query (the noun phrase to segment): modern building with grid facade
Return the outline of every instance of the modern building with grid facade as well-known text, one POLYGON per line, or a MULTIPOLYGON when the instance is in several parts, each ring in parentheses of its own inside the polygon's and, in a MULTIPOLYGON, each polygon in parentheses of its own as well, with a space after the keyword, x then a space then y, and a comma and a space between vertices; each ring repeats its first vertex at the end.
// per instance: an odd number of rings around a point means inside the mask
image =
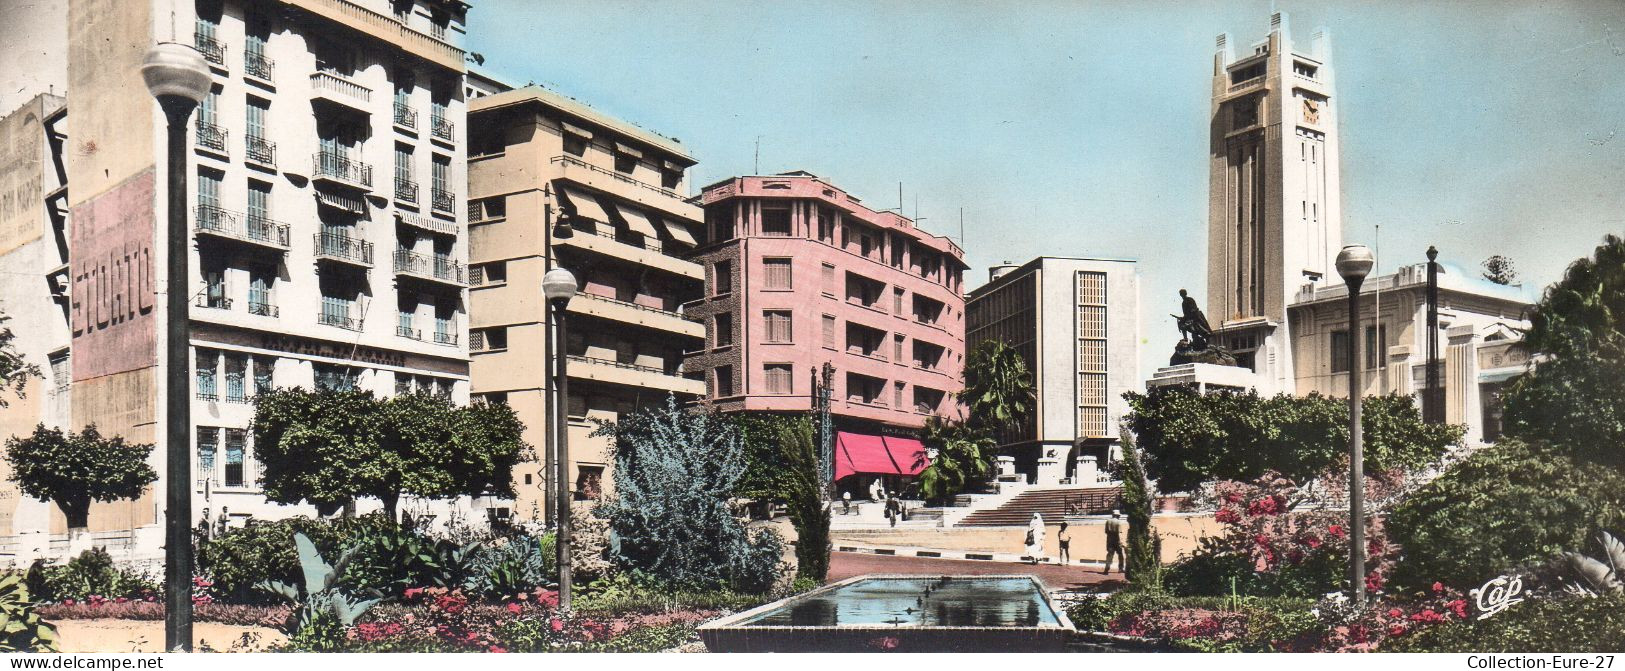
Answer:
MULTIPOLYGON (((54 130, 66 147, 54 212, 64 212, 63 267, 48 270, 66 307, 69 352, 50 352, 50 366, 69 375, 66 429, 90 425, 133 442, 165 444, 163 376, 167 315, 159 293, 183 290, 189 298, 194 515, 228 516, 229 522, 313 512, 309 507, 270 504, 259 490, 250 425, 254 395, 270 387, 357 387, 383 395, 424 388, 466 403, 468 382, 463 94, 463 21, 468 5, 454 0, 72 0, 16 8, 20 12, 57 12, 45 19, 65 23, 65 41, 10 44, 3 49, 56 49, 65 63, 66 121, 54 130), (211 68, 213 89, 194 112, 186 132, 189 286, 165 287, 167 204, 165 119, 138 73, 146 51, 160 40, 195 45, 211 68)), ((161 479, 135 500, 93 504, 89 525, 98 542, 134 558, 156 555, 161 539, 161 479)), ((66 529, 55 510, 9 530, 21 555, 44 546, 35 541, 66 529)), ((445 517, 445 505, 408 501, 406 510, 445 517)), ((152 456, 160 474, 163 449, 152 456)))
POLYGON ((1128 411, 1122 394, 1139 386, 1138 276, 1136 263, 1130 260, 1052 257, 1040 257, 1025 264, 993 266, 989 282, 972 291, 967 302, 966 344, 972 348, 986 340, 999 340, 1018 351, 1033 373, 1038 396, 1036 409, 1025 426, 999 436, 1001 454, 1015 457, 1017 468, 1038 485, 1071 484, 1092 485, 1104 476, 1104 468, 1116 453, 1118 422, 1128 411))

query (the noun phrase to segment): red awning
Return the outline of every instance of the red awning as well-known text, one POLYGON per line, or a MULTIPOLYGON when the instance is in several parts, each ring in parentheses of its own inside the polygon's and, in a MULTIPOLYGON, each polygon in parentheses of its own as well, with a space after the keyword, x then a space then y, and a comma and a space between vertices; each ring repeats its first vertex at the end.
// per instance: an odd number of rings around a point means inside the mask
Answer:
POLYGON ((837 432, 835 460, 835 479, 840 480, 853 474, 914 476, 921 472, 927 464, 924 447, 919 440, 843 432, 837 432))

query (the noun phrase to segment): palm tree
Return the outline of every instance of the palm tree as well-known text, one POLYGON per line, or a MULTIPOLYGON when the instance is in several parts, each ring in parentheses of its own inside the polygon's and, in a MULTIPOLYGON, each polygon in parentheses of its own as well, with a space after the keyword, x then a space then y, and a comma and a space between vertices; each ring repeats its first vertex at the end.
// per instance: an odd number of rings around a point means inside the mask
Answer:
POLYGON ((1019 429, 1033 411, 1036 405, 1035 388, 1032 374, 1020 352, 1001 341, 985 339, 975 347, 967 358, 964 368, 964 387, 957 396, 969 409, 969 425, 1002 433, 1019 429))
POLYGON ((992 471, 994 443, 993 439, 961 422, 945 421, 937 417, 930 417, 923 430, 923 443, 936 451, 936 456, 920 474, 918 481, 919 493, 926 499, 945 499, 966 490, 969 485, 985 480, 992 471))

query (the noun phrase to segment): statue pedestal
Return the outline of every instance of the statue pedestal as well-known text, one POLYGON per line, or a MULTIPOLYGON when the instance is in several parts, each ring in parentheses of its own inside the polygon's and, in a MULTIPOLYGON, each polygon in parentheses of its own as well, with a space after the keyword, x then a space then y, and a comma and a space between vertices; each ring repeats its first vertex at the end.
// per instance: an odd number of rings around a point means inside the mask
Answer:
POLYGON ((1058 486, 1065 475, 1064 463, 1062 459, 1054 457, 1045 457, 1037 460, 1036 476, 1034 484, 1040 486, 1058 486))
POLYGON ((1073 483, 1079 485, 1092 486, 1098 483, 1099 471, 1096 457, 1089 455, 1079 455, 1075 461, 1075 466, 1073 483))
POLYGON ((1146 383, 1148 388, 1176 385, 1194 385, 1200 393, 1221 390, 1245 391, 1251 389, 1261 391, 1260 378, 1250 369, 1233 366, 1217 365, 1206 363, 1186 363, 1159 368, 1146 383))

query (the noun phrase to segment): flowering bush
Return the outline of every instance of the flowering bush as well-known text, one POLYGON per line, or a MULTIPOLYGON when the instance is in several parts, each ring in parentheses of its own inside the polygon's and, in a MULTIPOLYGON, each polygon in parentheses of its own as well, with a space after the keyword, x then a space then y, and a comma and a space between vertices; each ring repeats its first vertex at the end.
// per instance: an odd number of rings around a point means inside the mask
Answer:
MULTIPOLYGON (((1348 555, 1347 515, 1327 510, 1296 511, 1291 504, 1300 492, 1293 482, 1271 472, 1253 483, 1227 481, 1216 484, 1213 495, 1218 506, 1214 519, 1225 527, 1221 537, 1204 539, 1202 547, 1165 571, 1165 587, 1174 594, 1220 596, 1232 592, 1253 595, 1307 597, 1343 587, 1348 555)), ((1366 587, 1375 593, 1383 588, 1397 549, 1388 542, 1380 517, 1371 519, 1366 532, 1366 587)))
MULTIPOLYGON (((102 619, 145 620, 163 620, 165 606, 156 596, 149 600, 130 600, 122 597, 110 600, 97 598, 92 600, 65 600, 61 603, 40 605, 38 612, 48 620, 102 619)), ((212 603, 194 604, 193 612, 195 621, 259 627, 278 628, 285 624, 291 613, 289 606, 258 606, 212 603)))

